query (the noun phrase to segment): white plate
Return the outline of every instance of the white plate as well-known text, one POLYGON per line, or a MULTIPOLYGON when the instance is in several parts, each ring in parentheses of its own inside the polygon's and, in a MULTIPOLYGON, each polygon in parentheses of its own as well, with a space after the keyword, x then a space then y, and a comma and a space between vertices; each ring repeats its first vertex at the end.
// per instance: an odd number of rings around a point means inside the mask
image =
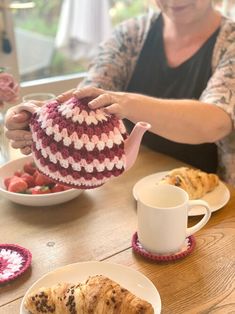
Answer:
POLYGON ((74 189, 70 189, 65 191, 53 193, 33 195, 31 194, 16 193, 7 191, 4 185, 4 178, 8 177, 13 176, 14 172, 18 170, 22 170, 25 163, 33 160, 32 155, 26 156, 10 161, 6 163, 0 167, 0 195, 13 202, 16 203, 29 206, 48 206, 60 204, 71 200, 75 198, 85 190, 74 189))
MULTIPOLYGON (((218 186, 211 192, 208 193, 201 199, 207 201, 210 206, 211 210, 211 212, 215 212, 221 208, 229 201, 230 197, 230 193, 228 189, 224 183, 220 181, 218 186)), ((163 172, 159 172, 145 177, 141 179, 134 185, 133 190, 133 195, 136 200, 137 200, 138 191, 142 189, 142 187, 146 186, 146 185, 150 186, 155 185, 165 176, 168 174, 168 170, 163 172)), ((197 206, 195 207, 194 207, 190 210, 188 215, 191 216, 203 215, 205 212, 202 206, 197 206)))
POLYGON ((90 262, 84 262, 72 264, 57 269, 45 275, 37 281, 29 288, 24 297, 21 304, 20 309, 20 314, 29 314, 24 308, 23 304, 27 294, 32 292, 37 289, 44 286, 45 287, 50 286, 56 284, 60 282, 70 282, 75 284, 79 282, 84 282, 91 276, 99 274, 104 275, 115 281, 125 288, 127 289, 137 296, 151 303, 154 309, 154 314, 160 314, 161 310, 161 301, 160 296, 156 288, 150 280, 145 276, 141 273, 131 268, 118 264, 103 262, 92 261, 90 262))

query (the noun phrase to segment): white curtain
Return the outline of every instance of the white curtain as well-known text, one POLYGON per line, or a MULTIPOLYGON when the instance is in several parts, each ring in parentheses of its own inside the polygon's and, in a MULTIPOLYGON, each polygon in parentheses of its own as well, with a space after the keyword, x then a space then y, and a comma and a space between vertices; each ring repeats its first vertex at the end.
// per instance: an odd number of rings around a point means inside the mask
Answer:
POLYGON ((61 50, 67 57, 73 60, 77 60, 83 57, 92 57, 99 43, 107 38, 111 31, 111 22, 109 14, 109 5, 108 0, 63 0, 61 12, 55 44, 57 49, 61 50))

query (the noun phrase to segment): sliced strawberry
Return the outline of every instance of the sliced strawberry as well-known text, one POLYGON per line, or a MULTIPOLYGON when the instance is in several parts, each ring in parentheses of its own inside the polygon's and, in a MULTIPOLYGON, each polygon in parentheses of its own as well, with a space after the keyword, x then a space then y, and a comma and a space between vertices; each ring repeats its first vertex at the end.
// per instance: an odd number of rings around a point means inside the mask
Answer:
POLYGON ((36 168, 36 170, 33 175, 34 180, 35 182, 35 179, 39 173, 39 172, 36 168))
POLYGON ((38 172, 34 179, 35 185, 41 186, 46 185, 53 183, 53 181, 49 178, 42 174, 38 172))
POLYGON ((11 180, 13 177, 11 176, 12 177, 8 177, 4 178, 4 184, 7 190, 9 185, 9 184, 11 180))
POLYGON ((51 193, 51 191, 49 187, 47 186, 36 186, 32 188, 31 187, 31 191, 33 195, 38 194, 46 194, 51 193))
POLYGON ((55 184, 51 189, 51 191, 52 193, 64 191, 64 186, 60 184, 55 184))
POLYGON ((36 170, 36 166, 34 162, 32 161, 25 163, 23 167, 24 171, 30 174, 31 175, 33 175, 36 170))
POLYGON ((33 176, 28 173, 23 173, 21 177, 27 184, 29 188, 35 186, 35 181, 33 177, 33 176))
POLYGON ((18 170, 14 172, 14 176, 16 176, 21 177, 21 176, 23 172, 20 170, 18 170))
POLYGON ((20 193, 24 193, 28 187, 27 183, 22 179, 20 177, 14 176, 10 181, 8 188, 8 191, 13 192, 20 193))
POLYGON ((64 191, 72 189, 71 187, 67 186, 62 186, 64 187, 64 191))

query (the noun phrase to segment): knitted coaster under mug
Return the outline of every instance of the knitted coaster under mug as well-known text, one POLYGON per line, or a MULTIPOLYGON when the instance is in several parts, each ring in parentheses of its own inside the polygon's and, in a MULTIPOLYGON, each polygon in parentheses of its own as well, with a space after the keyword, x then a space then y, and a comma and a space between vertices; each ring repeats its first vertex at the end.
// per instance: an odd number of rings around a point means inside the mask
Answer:
POLYGON ((32 255, 30 251, 18 245, 14 244, 0 244, 0 285, 8 282, 15 279, 21 275, 30 267, 32 259, 32 255))
POLYGON ((181 250, 178 252, 173 254, 165 255, 148 252, 146 249, 145 250, 139 241, 137 232, 136 231, 133 235, 132 240, 132 247, 135 252, 144 257, 151 260, 159 262, 166 262, 173 261, 184 258, 185 257, 191 253, 194 249, 196 244, 195 237, 192 235, 188 237, 185 239, 185 243, 181 250))

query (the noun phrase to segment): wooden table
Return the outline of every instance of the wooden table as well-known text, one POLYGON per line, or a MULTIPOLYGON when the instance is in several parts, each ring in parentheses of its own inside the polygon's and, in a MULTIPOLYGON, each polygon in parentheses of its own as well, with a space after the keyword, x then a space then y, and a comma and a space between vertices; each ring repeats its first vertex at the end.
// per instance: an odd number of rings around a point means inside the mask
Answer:
MULTIPOLYGON (((140 271, 150 279, 156 285, 162 300, 162 313, 175 314, 188 313, 203 314, 207 313, 218 314, 235 313, 235 217, 234 213, 235 203, 235 189, 230 186, 231 198, 228 204, 222 209, 214 213, 208 224, 196 234, 196 247, 192 254, 181 260, 173 263, 159 264, 147 260, 133 253, 131 246, 131 238, 136 229, 136 204, 132 194, 133 185, 141 178, 152 173, 167 170, 184 164, 173 159, 146 149, 142 148, 136 163, 133 168, 121 176, 94 190, 84 192, 77 198, 67 203, 49 208, 33 207, 26 207, 14 204, 4 199, 0 198, 0 243, 17 243, 29 249, 33 255, 32 269, 16 280, 0 288, 0 314, 18 314, 20 304, 25 292, 35 281, 48 272, 58 267, 77 262, 95 260, 119 263, 140 271)), ((190 223, 195 223, 199 217, 190 218, 190 223)))

